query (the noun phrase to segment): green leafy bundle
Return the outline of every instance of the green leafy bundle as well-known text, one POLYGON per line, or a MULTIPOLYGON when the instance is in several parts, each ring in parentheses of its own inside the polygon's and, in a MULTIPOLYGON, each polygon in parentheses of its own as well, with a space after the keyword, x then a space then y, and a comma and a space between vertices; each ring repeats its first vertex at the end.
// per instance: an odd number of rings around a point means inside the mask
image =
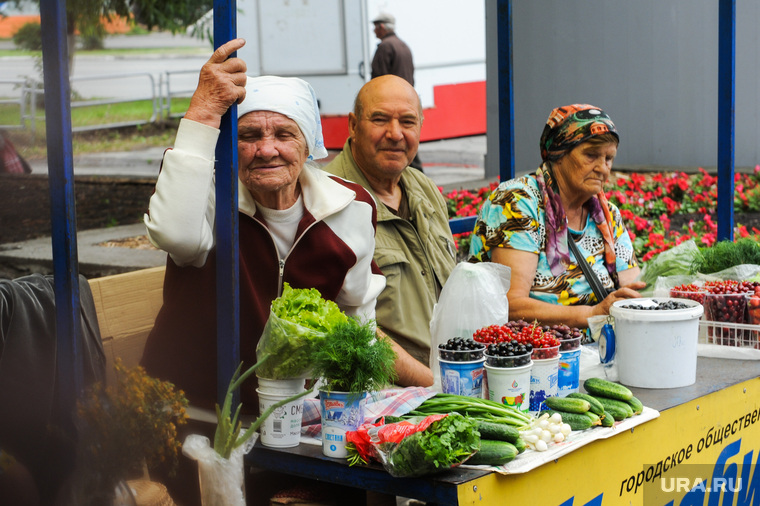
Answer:
POLYGON ((315 350, 311 360, 314 377, 323 379, 328 390, 348 392, 368 392, 380 389, 392 383, 396 377, 395 366, 396 354, 389 339, 377 337, 374 321, 362 323, 352 317, 345 322, 337 324, 315 350))
POLYGON ((399 477, 410 477, 427 475, 450 468, 461 463, 479 450, 480 446, 480 436, 477 430, 475 421, 456 413, 452 413, 433 423, 425 430, 406 437, 389 449, 387 461, 384 466, 392 476, 399 477))
POLYGON ((716 242, 712 247, 701 249, 702 256, 695 259, 692 268, 693 272, 697 272, 708 274, 722 271, 731 267, 745 264, 760 265, 760 244, 755 240, 751 238, 743 238, 734 242, 727 240, 716 242))
POLYGON ((680 275, 688 275, 698 271, 693 270, 694 265, 701 263, 704 258, 699 248, 694 240, 690 239, 673 248, 660 253, 647 262, 643 264, 641 274, 639 279, 644 282, 649 286, 654 286, 659 276, 662 277, 680 275))
POLYGON ((308 375, 311 364, 311 357, 316 348, 336 325, 348 321, 348 317, 342 312, 335 302, 323 299, 317 289, 293 289, 285 282, 282 295, 272 302, 270 315, 261 338, 257 346, 257 360, 264 361, 256 373, 259 377, 271 379, 284 379, 302 377, 308 375))

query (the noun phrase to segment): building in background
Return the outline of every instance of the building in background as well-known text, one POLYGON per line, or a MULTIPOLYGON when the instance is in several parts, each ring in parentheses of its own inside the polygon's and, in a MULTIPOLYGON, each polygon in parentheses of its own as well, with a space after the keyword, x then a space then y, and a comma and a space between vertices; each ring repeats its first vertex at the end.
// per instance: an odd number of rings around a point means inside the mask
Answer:
POLYGON ((485 134, 486 130, 485 0, 327 0, 296 2, 272 2, 264 0, 238 0, 237 34, 248 42, 238 55, 245 59, 250 75, 275 75, 300 77, 311 83, 318 95, 326 144, 330 149, 341 149, 348 134, 347 118, 358 90, 370 77, 370 66, 377 43, 371 20, 381 11, 393 13, 396 19, 396 30, 413 50, 415 65, 415 87, 421 98, 425 117, 421 141, 485 134))

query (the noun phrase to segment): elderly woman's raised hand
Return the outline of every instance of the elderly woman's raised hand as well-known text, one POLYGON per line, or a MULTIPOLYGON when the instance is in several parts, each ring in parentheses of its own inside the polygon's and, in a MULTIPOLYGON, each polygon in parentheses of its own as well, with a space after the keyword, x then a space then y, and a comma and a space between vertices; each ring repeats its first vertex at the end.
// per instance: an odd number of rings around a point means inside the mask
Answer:
POLYGON ((247 79, 246 72, 247 68, 245 62, 239 58, 229 58, 230 55, 245 45, 245 39, 236 38, 220 46, 203 66, 200 73, 198 85, 193 95, 185 118, 217 128, 220 126, 222 116, 234 102, 240 104, 245 97, 246 91, 245 87, 247 79))

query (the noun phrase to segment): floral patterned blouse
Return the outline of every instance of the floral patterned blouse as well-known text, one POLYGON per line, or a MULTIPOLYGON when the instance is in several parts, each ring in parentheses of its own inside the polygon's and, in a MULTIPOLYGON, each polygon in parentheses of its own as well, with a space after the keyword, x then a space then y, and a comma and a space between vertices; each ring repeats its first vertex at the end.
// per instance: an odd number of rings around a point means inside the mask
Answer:
MULTIPOLYGON (((530 293, 531 297, 549 303, 567 305, 584 305, 597 303, 592 290, 571 251, 572 265, 562 274, 554 276, 550 270, 545 251, 546 242, 545 231, 545 211, 538 184, 533 174, 501 183, 483 204, 478 215, 470 246, 470 262, 490 261, 492 248, 503 247, 539 254, 536 273, 530 293)), ((614 283, 604 265, 604 245, 602 236, 593 220, 587 217, 584 229, 580 231, 569 229, 572 238, 606 288, 614 288, 614 283)), ((615 244, 616 268, 618 272, 637 266, 630 237, 617 207, 610 202, 609 206, 613 219, 613 236, 615 244)))

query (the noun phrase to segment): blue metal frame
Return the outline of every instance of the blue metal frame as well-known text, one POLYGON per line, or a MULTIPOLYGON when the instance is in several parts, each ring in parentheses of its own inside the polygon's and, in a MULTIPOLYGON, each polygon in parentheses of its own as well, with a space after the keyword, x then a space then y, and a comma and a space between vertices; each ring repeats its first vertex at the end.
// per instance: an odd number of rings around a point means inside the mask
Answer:
POLYGON ((717 199, 718 229, 717 240, 733 240, 734 218, 734 198, 735 188, 734 183, 735 161, 735 60, 736 0, 720 0, 719 6, 718 91, 718 158, 717 162, 718 174, 718 195, 717 199))
POLYGON ((499 118, 499 145, 500 181, 506 181, 515 177, 514 128, 513 62, 512 27, 512 0, 498 0, 497 6, 498 70, 498 88, 499 98, 498 102, 499 118))
POLYGON ((56 309, 57 378, 61 397, 66 405, 71 405, 83 388, 82 356, 77 343, 82 341, 76 338, 81 331, 76 220, 71 133, 70 92, 66 35, 67 16, 64 2, 53 0, 42 0, 40 4, 46 119, 49 182, 56 309))
MULTIPOLYGON (((217 397, 219 404, 223 404, 227 388, 234 373, 240 362, 240 320, 238 228, 238 194, 237 105, 234 104, 222 118, 220 135, 216 148, 216 211, 217 341, 217 397)), ((236 38, 236 0, 214 0, 214 48, 236 38)), ((239 404, 239 391, 233 393, 232 407, 239 404)))

